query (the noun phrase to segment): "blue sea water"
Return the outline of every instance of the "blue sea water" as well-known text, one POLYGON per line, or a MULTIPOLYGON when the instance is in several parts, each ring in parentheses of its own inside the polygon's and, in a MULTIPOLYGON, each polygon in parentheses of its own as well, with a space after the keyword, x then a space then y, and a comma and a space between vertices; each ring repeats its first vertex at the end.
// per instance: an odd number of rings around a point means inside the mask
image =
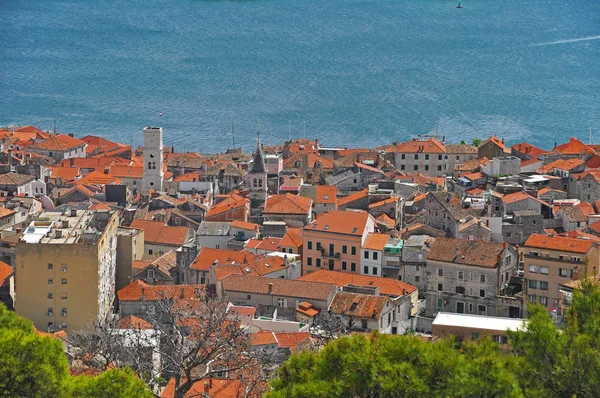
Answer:
POLYGON ((260 121, 262 140, 274 144, 286 139, 290 122, 293 137, 307 136, 331 145, 372 146, 425 133, 439 133, 451 141, 498 134, 510 141, 526 140, 545 147, 574 135, 587 141, 590 127, 600 132, 600 0, 462 0, 463 9, 456 9, 456 0, 262 0, 240 1, 167 0, 44 0, 0 0, 0 124, 32 124, 51 130, 54 116, 59 131, 98 135, 138 145, 144 125, 164 125, 166 144, 174 144, 177 150, 218 151, 230 145, 230 117, 234 122, 236 144, 251 147, 260 121))

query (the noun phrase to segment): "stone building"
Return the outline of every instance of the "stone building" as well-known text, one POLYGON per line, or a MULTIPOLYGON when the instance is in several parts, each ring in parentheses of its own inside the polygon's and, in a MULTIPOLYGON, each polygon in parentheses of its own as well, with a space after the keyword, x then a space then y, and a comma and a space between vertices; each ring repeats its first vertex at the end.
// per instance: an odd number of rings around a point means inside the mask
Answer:
POLYGON ((161 127, 148 127, 144 128, 143 135, 144 142, 143 159, 142 191, 146 192, 151 189, 158 191, 163 191, 164 174, 163 165, 163 131, 161 127))
POLYGON ((426 139, 428 140, 415 139, 398 145, 395 149, 395 156, 394 163, 396 170, 407 173, 422 174, 439 177, 452 172, 448 167, 448 156, 444 144, 433 138, 426 139))
POLYGON ((402 250, 402 271, 401 273, 403 281, 417 287, 420 296, 424 297, 427 290, 427 281, 428 273, 426 268, 427 264, 426 260, 431 246, 436 239, 426 235, 412 235, 404 243, 402 250))
POLYGON ((479 219, 482 215, 483 210, 475 208, 464 208, 462 202, 459 197, 455 194, 447 192, 429 192, 425 201, 425 218, 427 222, 427 226, 432 227, 438 230, 446 232, 447 236, 452 237, 459 237, 459 225, 469 216, 479 219))

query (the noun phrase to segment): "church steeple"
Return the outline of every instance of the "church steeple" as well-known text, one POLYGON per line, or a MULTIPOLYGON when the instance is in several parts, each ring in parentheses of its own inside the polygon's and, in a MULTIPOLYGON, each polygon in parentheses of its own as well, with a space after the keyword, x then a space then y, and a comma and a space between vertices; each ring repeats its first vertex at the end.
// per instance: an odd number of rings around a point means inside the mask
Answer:
POLYGON ((253 158, 253 162, 252 166, 250 170, 250 173, 266 173, 264 158, 262 153, 262 149, 260 141, 260 129, 257 133, 257 148, 253 158))

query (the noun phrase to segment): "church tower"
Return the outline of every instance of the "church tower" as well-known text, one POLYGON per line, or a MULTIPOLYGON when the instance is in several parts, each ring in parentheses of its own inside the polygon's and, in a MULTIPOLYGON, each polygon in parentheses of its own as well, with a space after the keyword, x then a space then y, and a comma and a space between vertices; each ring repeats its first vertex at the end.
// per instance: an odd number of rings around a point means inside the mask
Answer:
POLYGON ((159 127, 149 127, 144 128, 143 135, 143 156, 144 160, 142 184, 142 190, 146 192, 151 189, 159 191, 163 191, 163 180, 164 176, 163 169, 163 130, 159 127))
POLYGON ((267 172, 260 141, 260 133, 258 133, 257 140, 257 149, 254 155, 252 164, 247 175, 247 184, 249 188, 250 206, 250 214, 253 218, 261 215, 267 196, 267 172))

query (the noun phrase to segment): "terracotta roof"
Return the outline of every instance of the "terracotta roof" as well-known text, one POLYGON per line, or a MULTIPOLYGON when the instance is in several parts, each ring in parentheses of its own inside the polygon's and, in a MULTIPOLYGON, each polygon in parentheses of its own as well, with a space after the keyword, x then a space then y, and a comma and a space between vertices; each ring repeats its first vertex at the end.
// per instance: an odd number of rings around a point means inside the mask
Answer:
POLYGON ((236 193, 231 193, 224 199, 217 203, 207 212, 206 217, 207 218, 213 217, 217 215, 231 210, 236 209, 247 206, 249 202, 248 199, 244 198, 236 193))
POLYGON ((319 309, 308 302, 303 302, 299 304, 297 309, 295 310, 298 312, 304 315, 311 317, 313 317, 320 313, 320 309, 319 309))
POLYGON ((8 279, 14 272, 13 267, 1 261, 0 262, 0 288, 8 283, 8 279))
POLYGON ((588 176, 588 175, 592 177, 597 183, 600 183, 600 170, 586 170, 580 174, 579 179, 580 180, 588 176))
POLYGON ((339 206, 343 206, 349 203, 354 201, 359 200, 368 196, 368 190, 366 189, 362 189, 364 190, 349 195, 341 198, 337 200, 337 205, 339 206))
POLYGON ((245 249, 249 249, 264 250, 271 252, 277 251, 283 238, 265 237, 264 239, 251 238, 244 246, 245 249))
POLYGON ((523 200, 530 199, 531 199, 540 203, 546 206, 550 206, 545 202, 526 193, 527 192, 520 191, 522 192, 517 192, 503 196, 501 199, 504 204, 510 204, 518 202, 523 200))
POLYGON ((201 173, 197 173, 187 172, 184 174, 182 174, 174 178, 174 182, 193 182, 200 181, 201 175, 201 173))
POLYGON ((595 150, 574 137, 571 137, 567 143, 558 146, 553 149, 554 153, 555 151, 564 155, 572 155, 591 154, 596 154, 595 150))
POLYGON ((600 220, 589 225, 589 229, 595 232, 600 234, 600 220))
POLYGON ((35 177, 30 175, 20 174, 12 172, 0 174, 0 185, 13 185, 20 186, 32 181, 35 180, 35 177))
POLYGON ((393 229, 395 226, 395 220, 391 218, 390 218, 387 214, 383 213, 375 219, 377 223, 381 224, 390 229, 393 229))
POLYGON ((300 298, 308 300, 327 300, 335 289, 335 285, 331 283, 323 283, 284 279, 237 275, 230 275, 222 281, 222 286, 225 291, 234 291, 267 295, 269 290, 269 284, 272 284, 272 295, 277 296, 300 298))
POLYGON ((12 209, 9 209, 4 207, 0 207, 0 218, 3 218, 11 215, 16 213, 16 211, 12 209))
POLYGON ((343 292, 338 292, 334 298, 330 306, 330 311, 337 314, 362 318, 367 318, 378 319, 380 316, 387 303, 390 302, 390 298, 386 296, 376 296, 343 292))
POLYGON ((133 315, 128 316, 120 319, 119 324, 120 329, 137 329, 144 330, 151 329, 154 327, 150 323, 143 319, 133 315))
POLYGON ((247 316, 253 317, 256 313, 257 309, 256 307, 248 306, 240 306, 232 305, 228 307, 228 314, 234 315, 247 316))
POLYGON ((258 230, 260 226, 257 224, 239 220, 235 220, 231 222, 231 227, 241 229, 254 231, 258 231, 258 230))
POLYGON ((538 196, 540 195, 544 195, 552 192, 561 193, 567 193, 564 191, 547 187, 541 188, 543 189, 538 190, 538 196))
POLYGON ((121 183, 121 180, 117 177, 105 174, 104 172, 99 170, 94 171, 87 174, 76 182, 78 184, 90 184, 103 185, 112 184, 117 185, 121 183))
POLYGON ((312 203, 312 199, 287 193, 286 194, 274 195, 267 198, 263 214, 295 214, 302 215, 306 214, 310 211, 312 203))
POLYGON ((486 178, 486 175, 481 172, 473 172, 469 173, 466 173, 461 176, 465 178, 466 178, 472 181, 480 179, 486 178))
POLYGON ((467 144, 445 144, 446 153, 451 154, 477 154, 478 152, 477 148, 467 144))
POLYGON ((142 300, 151 301, 162 300, 170 298, 174 298, 191 300, 198 297, 200 294, 204 295, 204 285, 149 285, 140 280, 135 280, 135 281, 119 290, 117 294, 119 301, 138 301, 142 300))
MULTIPOLYGON (((256 397, 260 394, 246 394, 248 386, 244 381, 237 378, 231 379, 204 378, 204 379, 194 382, 190 390, 184 394, 184 398, 196 398, 200 397, 221 398, 236 398, 244 396, 256 397), (205 388, 209 389, 208 390, 205 395, 205 388), (205 387, 205 383, 209 384, 205 387)), ((171 378, 163 390, 160 396, 162 398, 174 398, 176 389, 175 384, 176 382, 174 378, 171 378)))
POLYGON ((369 233, 362 246, 363 249, 383 251, 384 248, 387 243, 388 239, 388 234, 369 233))
POLYGON ((86 145, 84 141, 62 134, 57 134, 55 135, 50 135, 49 138, 44 141, 38 143, 34 143, 30 148, 35 149, 49 151, 66 151, 71 150, 78 147, 86 145))
POLYGON ((562 236, 572 238, 579 238, 588 239, 593 241, 597 243, 600 243, 600 237, 595 235, 590 234, 579 230, 573 230, 566 233, 559 235, 562 236))
POLYGON ((380 294, 396 297, 410 294, 418 289, 416 287, 393 278, 388 278, 373 276, 362 275, 337 271, 323 270, 319 270, 303 276, 297 280, 317 282, 327 282, 336 284, 337 287, 341 288, 346 285, 351 284, 359 286, 371 286, 380 288, 380 294))
POLYGON ((122 159, 114 157, 104 157, 100 158, 72 158, 66 159, 60 162, 57 166, 66 167, 77 167, 85 169, 100 169, 104 170, 105 167, 115 163, 118 163, 123 161, 122 159))
POLYGON ((288 228, 286 233, 282 239, 280 243, 280 247, 301 247, 303 244, 303 240, 301 234, 302 230, 299 228, 288 228))
POLYGON ((79 192, 85 196, 89 198, 92 198, 95 194, 93 191, 82 185, 75 185, 65 190, 60 192, 60 196, 63 197, 73 192, 79 192))
POLYGON ((141 179, 143 176, 143 167, 139 166, 111 166, 108 174, 116 177, 123 178, 130 178, 141 179))
POLYGON ((390 198, 373 203, 369 204, 369 209, 378 208, 376 207, 384 206, 390 204, 399 202, 398 201, 398 197, 396 196, 391 196, 390 198))
POLYGON ((337 190, 336 186, 320 185, 316 186, 316 190, 314 202, 316 204, 335 204, 337 196, 337 190))
POLYGON ((588 219, 587 218, 583 213, 579 207, 573 206, 561 206, 560 210, 567 218, 569 222, 584 222, 588 219))
POLYGON ((522 154, 530 156, 534 159, 538 158, 539 157, 546 152, 546 151, 531 144, 526 142, 522 142, 522 143, 515 144, 510 148, 513 150, 522 154))
POLYGON ((586 164, 585 164, 587 169, 596 169, 600 168, 600 155, 594 154, 596 155, 592 155, 586 162, 586 164))
POLYGON ((279 348, 296 348, 300 344, 310 339, 312 335, 310 332, 292 332, 288 333, 282 332, 274 333, 279 348))
POLYGON ((144 238, 145 242, 150 242, 165 245, 180 246, 186 243, 189 232, 189 228, 184 226, 168 226, 161 222, 138 219, 134 219, 130 226, 130 227, 144 230, 144 238))
POLYGON ((143 269, 148 265, 152 262, 151 261, 139 260, 134 260, 132 263, 132 267, 134 270, 138 270, 138 271, 143 269))
POLYGON ((190 268, 199 270, 208 271, 211 265, 216 264, 222 265, 229 264, 228 265, 246 263, 254 260, 257 256, 247 251, 237 251, 202 247, 196 258, 191 265, 190 268))
POLYGON ((284 164, 283 165, 285 169, 293 169, 297 168, 302 169, 308 168, 327 169, 333 169, 333 160, 331 159, 320 156, 317 152, 312 152, 308 153, 300 152, 295 154, 284 160, 284 164), (297 162, 300 162, 300 167, 297 167, 297 162))
POLYGON ((474 240, 447 238, 439 237, 433 243, 427 256, 428 260, 440 261, 458 264, 476 266, 488 268, 495 268, 502 263, 501 253, 506 249, 505 243, 488 242, 481 240, 474 240))
POLYGON ((431 138, 427 140, 420 140, 414 139, 410 141, 400 144, 396 146, 396 151, 402 153, 410 153, 439 154, 446 153, 445 146, 434 138, 431 138))
POLYGON ((543 161, 536 158, 530 158, 532 159, 522 160, 521 161, 521 168, 539 163, 543 163, 541 162, 543 161))
POLYGON ((363 211, 347 211, 335 210, 324 214, 316 220, 304 227, 304 231, 322 231, 332 233, 336 233, 361 236, 363 233, 368 221, 371 216, 367 213, 363 211))
POLYGON ((82 174, 78 167, 56 167, 51 167, 51 178, 56 178, 65 180, 69 181, 73 181, 82 174))
POLYGON ((495 136, 496 135, 494 135, 482 142, 479 146, 480 147, 490 142, 504 149, 505 147, 503 141, 495 136))
POLYGON ((277 340, 274 333, 269 331, 262 331, 262 330, 256 333, 250 334, 250 345, 252 346, 275 345, 277 345, 277 340))
POLYGON ((586 163, 580 159, 575 158, 573 159, 559 159, 554 161, 539 168, 537 171, 540 174, 548 173, 553 171, 556 169, 568 171, 572 170, 586 163))
POLYGON ((593 241, 585 239, 578 239, 554 236, 555 237, 537 234, 532 234, 525 243, 526 247, 540 248, 542 249, 563 251, 579 253, 585 254, 591 249, 594 244, 593 241))

